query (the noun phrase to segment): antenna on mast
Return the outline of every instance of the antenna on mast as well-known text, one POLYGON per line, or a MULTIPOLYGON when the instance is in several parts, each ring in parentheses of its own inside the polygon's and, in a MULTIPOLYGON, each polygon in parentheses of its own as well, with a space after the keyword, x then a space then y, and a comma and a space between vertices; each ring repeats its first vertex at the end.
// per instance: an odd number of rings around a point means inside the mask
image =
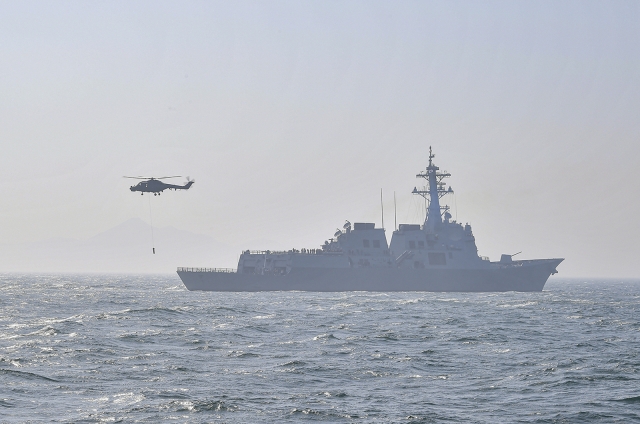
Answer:
POLYGON ((394 230, 397 231, 397 211, 396 198, 396 194, 394 190, 394 230))
POLYGON ((450 210, 449 206, 440 206, 440 200, 444 195, 455 193, 451 187, 447 188, 444 179, 452 176, 446 171, 440 171, 440 168, 433 163, 434 154, 430 145, 429 150, 429 164, 426 170, 415 176, 427 180, 428 185, 419 190, 415 187, 412 193, 422 196, 425 200, 426 217, 425 224, 429 223, 429 227, 432 231, 435 226, 442 224, 442 214, 446 214, 450 210))
POLYGON ((383 197, 383 192, 382 187, 380 193, 381 193, 380 197, 381 203, 381 211, 382 225, 383 230, 384 228, 384 214, 383 197))

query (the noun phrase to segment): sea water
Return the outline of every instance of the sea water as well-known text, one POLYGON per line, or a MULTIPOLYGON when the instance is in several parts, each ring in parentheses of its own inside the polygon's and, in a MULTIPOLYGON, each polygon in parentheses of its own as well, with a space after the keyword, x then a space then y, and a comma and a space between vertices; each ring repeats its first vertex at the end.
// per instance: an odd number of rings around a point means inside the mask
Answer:
POLYGON ((551 279, 542 293, 317 293, 295 292, 249 293, 188 292, 176 276, 52 275, 4 275, 0 276, 0 422, 226 422, 230 423, 287 422, 378 422, 382 423, 463 422, 489 423, 640 422, 640 281, 624 280, 598 281, 551 279))

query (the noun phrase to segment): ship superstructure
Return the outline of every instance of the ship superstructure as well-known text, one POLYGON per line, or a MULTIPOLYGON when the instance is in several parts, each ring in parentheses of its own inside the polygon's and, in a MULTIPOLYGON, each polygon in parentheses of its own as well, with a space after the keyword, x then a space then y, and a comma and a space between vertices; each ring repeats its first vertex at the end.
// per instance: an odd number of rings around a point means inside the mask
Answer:
POLYGON ((423 197, 427 203, 427 214, 423 225, 400 224, 399 229, 393 233, 390 248, 392 252, 402 253, 400 257, 405 267, 409 264, 417 268, 424 268, 428 266, 456 268, 481 268, 487 266, 479 256, 470 224, 463 225, 451 220, 450 208, 446 205, 441 206, 440 201, 445 195, 453 194, 453 190, 450 186, 446 187, 444 180, 452 175, 447 172, 441 170, 432 162, 435 156, 430 147, 429 154, 429 163, 425 171, 418 173, 416 177, 425 179, 427 183, 423 189, 414 188, 412 193, 423 197))
POLYGON ((452 221, 448 205, 441 206, 440 201, 445 195, 453 193, 453 189, 444 182, 451 174, 438 168, 433 161, 435 156, 429 148, 429 164, 424 171, 417 174, 417 178, 426 180, 426 186, 420 189, 414 188, 413 193, 425 198, 427 214, 423 224, 399 224, 388 245, 384 228, 376 228, 374 223, 347 223, 319 248, 282 251, 244 251, 240 257, 237 269, 230 270, 216 269, 179 268, 178 273, 188 290, 239 291, 301 290, 312 291, 348 291, 352 290, 383 291, 541 291, 550 274, 556 273, 556 267, 564 259, 513 260, 512 255, 504 254, 497 263, 479 256, 470 225, 452 221))

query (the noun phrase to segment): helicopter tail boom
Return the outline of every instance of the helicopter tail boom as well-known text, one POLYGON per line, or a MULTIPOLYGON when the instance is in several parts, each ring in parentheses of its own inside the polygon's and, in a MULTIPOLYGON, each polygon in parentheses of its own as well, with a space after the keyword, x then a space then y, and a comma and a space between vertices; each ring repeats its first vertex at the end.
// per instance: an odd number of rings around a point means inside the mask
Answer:
POLYGON ((176 189, 174 190, 180 189, 187 190, 192 186, 195 181, 188 181, 184 186, 176 185, 167 185, 167 188, 176 189))

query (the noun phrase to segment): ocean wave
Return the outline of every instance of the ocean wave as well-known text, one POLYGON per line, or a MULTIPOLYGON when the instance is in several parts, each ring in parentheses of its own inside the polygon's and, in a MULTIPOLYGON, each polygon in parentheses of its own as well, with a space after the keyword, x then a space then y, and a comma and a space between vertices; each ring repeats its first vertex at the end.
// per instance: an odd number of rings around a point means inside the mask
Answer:
POLYGON ((40 380, 52 382, 58 382, 58 380, 48 377, 35 373, 26 371, 22 371, 10 369, 4 369, 0 368, 0 374, 8 376, 12 376, 22 378, 28 380, 40 380))
POLYGON ((48 276, 37 276, 24 287, 12 283, 13 291, 3 292, 3 314, 0 318, 0 383, 4 389, 0 407, 9 422, 147 422, 173 420, 177 422, 441 422, 499 422, 507 419, 517 422, 638 422, 640 398, 632 390, 640 380, 637 350, 640 298, 640 286, 603 286, 584 294, 570 284, 556 284, 550 292, 478 294, 352 293, 195 293, 175 289, 175 277, 99 279, 69 276, 49 284, 48 276))

